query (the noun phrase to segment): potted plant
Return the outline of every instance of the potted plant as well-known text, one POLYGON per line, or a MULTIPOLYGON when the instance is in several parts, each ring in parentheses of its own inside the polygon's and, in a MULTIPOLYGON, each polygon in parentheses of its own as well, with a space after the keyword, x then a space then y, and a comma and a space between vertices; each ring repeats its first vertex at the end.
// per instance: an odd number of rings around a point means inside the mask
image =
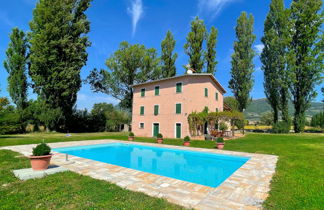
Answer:
POLYGON ((33 149, 32 156, 29 156, 30 162, 31 162, 31 166, 33 170, 44 170, 48 168, 52 155, 50 152, 51 152, 51 148, 45 143, 40 143, 34 148, 33 149))
POLYGON ((156 139, 157 137, 157 143, 162 144, 163 142, 163 135, 160 133, 158 133, 156 139))
POLYGON ((218 149, 223 149, 224 147, 224 145, 225 143, 223 138, 219 137, 218 139, 217 137, 216 144, 218 149))
POLYGON ((134 133, 132 132, 130 132, 128 138, 128 140, 133 141, 134 139, 134 133))
POLYGON ((190 138, 191 137, 187 136, 184 138, 184 142, 183 145, 186 146, 190 146, 190 138))

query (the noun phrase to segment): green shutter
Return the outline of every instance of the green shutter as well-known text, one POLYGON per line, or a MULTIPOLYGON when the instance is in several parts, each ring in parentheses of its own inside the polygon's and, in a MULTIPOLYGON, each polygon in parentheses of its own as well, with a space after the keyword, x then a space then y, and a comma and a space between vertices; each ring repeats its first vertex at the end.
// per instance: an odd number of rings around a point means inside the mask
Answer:
POLYGON ((144 106, 141 106, 140 109, 140 115, 144 115, 144 106))
POLYGON ((205 97, 208 97, 208 88, 205 88, 205 97))
POLYGON ((159 113, 159 105, 154 105, 154 115, 158 115, 159 113))
POLYGON ((182 83, 177 83, 176 86, 176 91, 177 93, 181 93, 182 91, 182 83))
POLYGON ((141 91, 141 97, 144 97, 145 95, 145 88, 142 88, 141 91))
POLYGON ((144 123, 140 123, 140 128, 143 129, 144 127, 144 123))
POLYGON ((155 96, 158 96, 159 94, 159 86, 156 86, 155 89, 155 96))
POLYGON ((181 124, 180 123, 176 123, 176 138, 181 138, 181 124))
POLYGON ((216 108, 216 112, 218 112, 218 108, 216 108))
POLYGON ((216 93, 215 96, 216 101, 218 101, 218 93, 216 93))
POLYGON ((176 104, 176 114, 181 114, 181 107, 182 109, 181 105, 182 104, 176 104))

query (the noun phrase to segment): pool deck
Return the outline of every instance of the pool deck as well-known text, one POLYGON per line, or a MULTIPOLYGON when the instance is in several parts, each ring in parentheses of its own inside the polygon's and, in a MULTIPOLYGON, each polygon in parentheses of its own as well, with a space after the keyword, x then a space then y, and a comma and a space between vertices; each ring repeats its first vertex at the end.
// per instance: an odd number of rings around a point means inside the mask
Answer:
MULTIPOLYGON (((276 164, 278 157, 273 155, 268 155, 230 151, 224 150, 208 149, 157 144, 136 142, 112 140, 91 140, 89 141, 79 141, 55 143, 48 143, 53 148, 110 143, 115 142, 153 146, 157 147, 206 152, 220 154, 236 155, 241 156, 250 157, 250 159, 219 186, 214 188, 153 174, 96 161, 69 155, 69 162, 65 160, 65 154, 55 152, 51 162, 53 164, 63 166, 74 172, 94 178, 111 182, 121 187, 134 191, 142 192, 151 196, 156 197, 164 198, 170 202, 190 208, 199 209, 262 209, 262 204, 266 199, 270 190, 270 182, 275 172, 276 164)), ((9 149, 21 153, 26 156, 30 155, 35 144, 27 145, 0 147, 0 149, 9 149)))

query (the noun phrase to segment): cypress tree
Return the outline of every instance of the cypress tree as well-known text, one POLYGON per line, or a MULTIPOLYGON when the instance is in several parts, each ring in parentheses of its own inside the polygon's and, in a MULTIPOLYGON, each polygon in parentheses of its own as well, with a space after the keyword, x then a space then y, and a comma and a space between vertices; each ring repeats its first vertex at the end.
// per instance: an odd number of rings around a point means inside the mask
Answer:
POLYGON ((15 27, 10 35, 10 42, 8 48, 6 52, 6 59, 4 62, 4 66, 8 73, 9 74, 8 79, 8 91, 11 98, 14 104, 16 104, 17 108, 20 112, 26 108, 27 104, 27 88, 28 88, 26 72, 27 58, 27 52, 28 44, 27 39, 24 32, 15 27))
POLYGON ((175 47, 176 41, 175 41, 171 32, 172 31, 168 31, 165 38, 162 42, 161 45, 162 53, 161 57, 162 67, 162 77, 165 78, 172 77, 176 75, 176 69, 175 62, 177 58, 177 53, 172 54, 175 47))
POLYGON ((265 94, 273 110, 273 115, 274 123, 278 123, 278 119, 279 109, 282 113, 282 118, 285 122, 289 122, 288 105, 288 85, 285 55, 286 55, 287 37, 286 39, 287 33, 286 29, 287 27, 287 16, 285 11, 284 6, 283 0, 272 0, 270 6, 270 10, 265 21, 264 26, 264 35, 261 40, 264 46, 261 56, 262 68, 264 72, 264 84, 265 94))
POLYGON ((255 35, 253 33, 253 27, 254 19, 251 13, 248 18, 246 12, 242 12, 240 16, 237 21, 236 32, 237 41, 234 42, 234 52, 232 55, 231 79, 229 83, 229 88, 231 88, 238 103, 238 107, 241 112, 246 108, 250 99, 250 92, 253 86, 254 80, 253 82, 252 74, 254 71, 253 56, 254 58, 255 53, 252 47, 255 39, 255 35))
POLYGON ((187 41, 185 45, 184 44, 185 52, 189 57, 189 63, 192 69, 193 68, 197 73, 201 73, 203 69, 204 63, 203 55, 204 57, 203 43, 205 39, 206 35, 206 29, 205 25, 203 21, 197 17, 191 22, 191 30, 188 34, 186 39, 187 41))
POLYGON ((88 55, 86 49, 90 44, 86 35, 90 29, 90 24, 85 13, 90 5, 91 0, 40 0, 37 4, 33 12, 33 19, 30 23, 31 32, 30 35, 30 45, 31 43, 30 53, 31 67, 30 65, 29 73, 32 79, 34 90, 45 103, 52 117, 55 122, 52 129, 57 129, 64 122, 64 118, 67 119, 71 116, 73 107, 77 99, 77 93, 81 87, 81 82, 80 73, 81 69, 86 63, 88 55), (61 122, 56 119, 62 118, 61 122))
POLYGON ((217 61, 216 60, 216 47, 218 31, 217 30, 215 27, 212 27, 210 32, 207 37, 207 50, 205 56, 206 63, 207 67, 207 73, 215 74, 216 70, 217 61))
POLYGON ((289 88, 291 92, 295 109, 294 116, 294 129, 296 133, 302 132, 304 130, 305 122, 305 110, 309 107, 312 100, 316 95, 315 86, 321 79, 321 75, 323 72, 323 34, 320 34, 321 25, 323 24, 323 13, 320 12, 322 5, 322 0, 293 0, 290 11, 290 42, 288 46, 288 61, 289 79, 290 83, 289 88))

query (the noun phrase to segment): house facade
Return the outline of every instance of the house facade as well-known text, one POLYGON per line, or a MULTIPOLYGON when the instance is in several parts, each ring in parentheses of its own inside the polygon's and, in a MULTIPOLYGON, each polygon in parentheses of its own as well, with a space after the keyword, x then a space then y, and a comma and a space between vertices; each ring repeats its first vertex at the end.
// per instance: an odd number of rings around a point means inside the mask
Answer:
POLYGON ((223 97, 225 90, 212 74, 186 74, 184 75, 138 84, 133 86, 133 99, 132 122, 132 130, 136 136, 149 137, 155 136, 160 133, 167 138, 183 138, 188 135, 190 136, 188 120, 188 115, 194 111, 200 112, 207 107, 210 112, 223 111, 224 106, 223 97))

